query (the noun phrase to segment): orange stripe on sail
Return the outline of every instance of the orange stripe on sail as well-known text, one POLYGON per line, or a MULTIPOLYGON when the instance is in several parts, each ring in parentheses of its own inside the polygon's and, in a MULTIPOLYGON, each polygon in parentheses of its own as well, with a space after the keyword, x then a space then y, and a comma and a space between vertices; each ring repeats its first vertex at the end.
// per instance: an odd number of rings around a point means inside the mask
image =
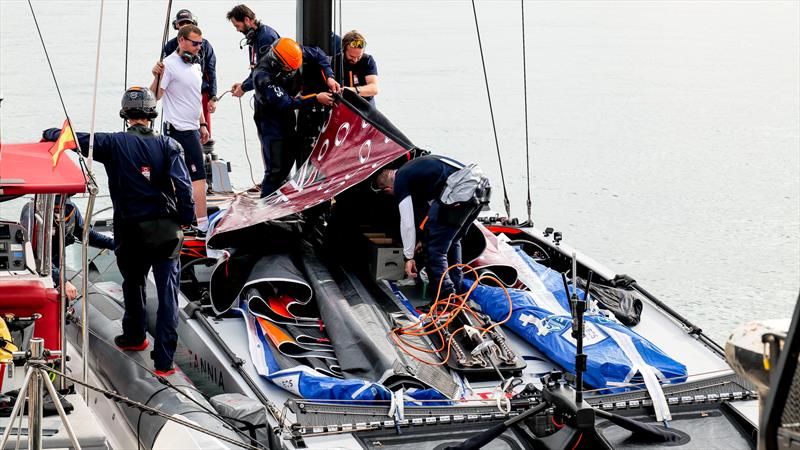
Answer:
POLYGON ((276 347, 280 347, 283 343, 293 343, 294 339, 292 338, 285 332, 277 326, 265 319, 257 316, 257 321, 261 327, 263 332, 266 334, 276 347))

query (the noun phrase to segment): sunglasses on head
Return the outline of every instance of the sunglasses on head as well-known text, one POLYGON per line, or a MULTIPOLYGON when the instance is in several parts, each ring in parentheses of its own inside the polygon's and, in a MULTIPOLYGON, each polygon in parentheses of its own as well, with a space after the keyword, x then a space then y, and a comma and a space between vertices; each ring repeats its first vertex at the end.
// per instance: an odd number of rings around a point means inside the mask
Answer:
POLYGON ((363 40, 359 39, 352 41, 346 45, 351 48, 357 48, 361 49, 365 48, 366 44, 367 43, 363 40))

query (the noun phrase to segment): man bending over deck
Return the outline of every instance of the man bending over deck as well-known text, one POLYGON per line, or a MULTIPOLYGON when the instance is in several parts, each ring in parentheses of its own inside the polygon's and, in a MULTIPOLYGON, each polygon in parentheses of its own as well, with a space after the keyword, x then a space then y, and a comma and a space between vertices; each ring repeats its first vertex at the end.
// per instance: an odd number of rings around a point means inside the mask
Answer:
POLYGON ((461 241, 471 223, 475 220, 482 206, 488 203, 490 192, 489 182, 478 167, 474 165, 464 166, 456 161, 445 157, 430 155, 413 159, 396 170, 384 169, 379 172, 374 182, 378 189, 394 195, 398 204, 400 215, 400 226, 406 274, 413 279, 418 273, 414 257, 417 244, 416 222, 422 224, 418 227, 425 231, 424 237, 428 255, 428 274, 431 283, 436 287, 442 279, 440 298, 447 298, 450 294, 463 293, 462 283, 463 277, 461 267, 447 271, 448 267, 461 263, 461 241), (418 222, 414 218, 415 205, 430 204, 426 217, 418 222))

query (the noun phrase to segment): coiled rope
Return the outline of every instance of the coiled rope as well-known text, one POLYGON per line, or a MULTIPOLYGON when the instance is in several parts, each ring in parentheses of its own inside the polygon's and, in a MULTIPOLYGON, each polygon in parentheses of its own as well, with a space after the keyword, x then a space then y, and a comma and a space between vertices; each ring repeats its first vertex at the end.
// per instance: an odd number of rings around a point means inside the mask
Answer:
POLYGON ((507 298, 509 304, 508 315, 502 321, 493 323, 487 328, 476 327, 482 337, 493 329, 505 323, 511 318, 512 310, 512 300, 505 287, 498 279, 490 275, 479 275, 473 268, 466 264, 454 264, 445 270, 439 281, 435 301, 431 307, 427 316, 408 326, 391 329, 390 336, 400 350, 415 360, 427 365, 438 366, 445 365, 450 358, 453 341, 458 334, 467 330, 464 325, 451 332, 448 328, 460 314, 468 314, 478 319, 478 313, 470 307, 468 303, 469 297, 481 281, 490 281, 502 288, 507 298), (443 281, 451 269, 468 269, 477 279, 465 294, 452 294, 445 298, 440 298, 443 281), (415 338, 432 336, 436 335, 441 344, 436 348, 430 349, 421 347, 412 343, 402 336, 411 336, 415 338), (415 353, 442 355, 440 362, 432 362, 418 357, 415 353), (430 321, 425 320, 430 317, 430 321))

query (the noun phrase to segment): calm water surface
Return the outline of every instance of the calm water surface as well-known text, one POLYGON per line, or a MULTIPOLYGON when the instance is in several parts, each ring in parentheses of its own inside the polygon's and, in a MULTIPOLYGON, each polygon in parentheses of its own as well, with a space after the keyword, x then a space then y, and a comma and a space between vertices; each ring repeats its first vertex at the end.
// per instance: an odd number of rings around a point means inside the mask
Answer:
MULTIPOLYGON (((562 231, 566 240, 612 269, 632 275, 648 289, 722 341, 736 324, 752 319, 790 316, 800 285, 800 2, 543 2, 525 2, 533 215, 537 227, 553 226, 562 231)), ((364 33, 380 70, 379 108, 418 146, 482 165, 499 183, 500 178, 470 3, 466 1, 342 1, 344 30, 357 28, 364 33)), ((5 98, 0 112, 3 142, 35 141, 43 128, 60 125, 64 118, 26 1, 0 0, 0 88, 5 98)), ((525 217, 526 180, 523 112, 520 2, 479 0, 478 9, 506 179, 514 215, 525 217)), ((89 129, 100 1, 33 1, 69 112, 79 130, 89 129)), ((105 7, 96 129, 113 132, 122 129, 118 112, 125 74, 125 1, 107 0, 105 7)), ((190 7, 217 53, 220 93, 247 74, 246 50, 239 50, 240 35, 223 17, 234 1, 174 1, 173 12, 190 7)), ((166 1, 134 1, 131 13, 128 84, 150 85, 150 69, 158 56, 166 1)), ((241 188, 251 184, 237 100, 226 96, 212 120, 220 156, 232 162, 234 183, 241 188)), ((286 36, 295 36, 294 2, 248 1, 260 18, 286 36)), ((249 104, 245 100, 246 143, 257 181, 261 165, 249 104)), ((0 216, 15 217, 15 204, 0 205, 0 216)), ((494 207, 502 210, 500 194, 494 207)))

